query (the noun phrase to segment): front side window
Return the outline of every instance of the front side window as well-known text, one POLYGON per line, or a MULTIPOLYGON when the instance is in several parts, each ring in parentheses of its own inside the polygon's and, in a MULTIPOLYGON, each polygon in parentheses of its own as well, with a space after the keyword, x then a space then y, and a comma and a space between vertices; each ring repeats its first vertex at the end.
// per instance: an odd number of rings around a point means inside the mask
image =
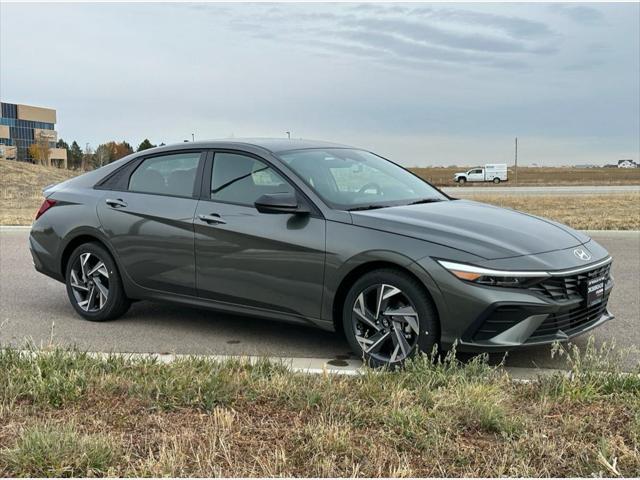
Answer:
POLYGON ((254 202, 262 195, 273 193, 294 193, 293 188, 274 170, 266 164, 252 157, 240 154, 224 153, 216 153, 214 157, 211 184, 211 199, 214 200, 253 206, 254 202))
POLYGON ((130 177, 128 189, 135 192, 149 193, 189 197, 193 197, 194 184, 197 172, 197 168, 201 154, 197 152, 184 153, 158 156, 145 159, 136 169, 130 177))
POLYGON ((329 205, 334 208, 347 210, 364 207, 379 207, 400 205, 418 202, 446 200, 446 197, 421 179, 391 162, 369 152, 354 149, 330 148, 328 149, 310 149, 284 152, 278 156, 329 205))

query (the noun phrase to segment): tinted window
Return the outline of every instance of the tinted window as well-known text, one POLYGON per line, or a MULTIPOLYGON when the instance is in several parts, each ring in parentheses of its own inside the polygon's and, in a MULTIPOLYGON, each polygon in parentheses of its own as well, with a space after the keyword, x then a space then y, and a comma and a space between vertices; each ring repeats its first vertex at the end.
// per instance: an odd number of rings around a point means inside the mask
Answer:
POLYGON ((211 199, 216 200, 251 205, 263 194, 272 193, 293 193, 293 188, 276 172, 270 167, 264 163, 251 157, 239 154, 221 153, 215 153, 212 172, 211 191, 211 199))
POLYGON ((200 153, 192 152, 148 158, 141 163, 131 176, 129 182, 129 190, 132 191, 190 197, 192 196, 200 153))

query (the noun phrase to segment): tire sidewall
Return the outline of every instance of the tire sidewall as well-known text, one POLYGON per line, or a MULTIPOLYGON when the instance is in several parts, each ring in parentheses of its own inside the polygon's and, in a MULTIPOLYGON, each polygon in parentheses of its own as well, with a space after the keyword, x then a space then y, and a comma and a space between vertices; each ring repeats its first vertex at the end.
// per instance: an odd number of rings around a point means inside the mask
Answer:
POLYGON ((104 321, 110 317, 118 301, 117 295, 123 295, 120 277, 115 263, 111 255, 106 249, 95 243, 86 243, 76 248, 70 256, 66 266, 65 277, 65 283, 68 296, 71 304, 77 313, 87 320, 96 321, 104 321), (88 312, 79 307, 75 298, 70 282, 70 273, 74 264, 82 253, 89 253, 98 257, 105 265, 109 273, 109 295, 106 303, 102 309, 96 312, 88 312))
MULTIPOLYGON (((362 358, 364 354, 355 337, 355 333, 351 315, 355 301, 360 292, 371 286, 382 283, 392 285, 398 288, 410 298, 418 314, 419 326, 419 333, 416 346, 407 358, 413 357, 418 351, 430 354, 439 339, 439 327, 433 304, 427 293, 417 280, 401 272, 393 270, 379 270, 365 274, 353 284, 346 296, 342 311, 342 323, 345 336, 353 352, 362 358)), ((377 360, 365 357, 366 362, 373 367, 384 365, 377 360)), ((403 361, 388 364, 392 368, 401 365, 403 361)))

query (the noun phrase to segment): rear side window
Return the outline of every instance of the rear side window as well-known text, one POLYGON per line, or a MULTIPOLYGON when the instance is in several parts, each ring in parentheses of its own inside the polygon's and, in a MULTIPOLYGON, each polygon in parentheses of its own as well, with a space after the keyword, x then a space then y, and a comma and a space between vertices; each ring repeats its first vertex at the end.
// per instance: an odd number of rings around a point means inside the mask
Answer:
POLYGON ((242 154, 216 153, 213 163, 211 186, 211 199, 221 201, 246 205, 253 205, 256 200, 264 194, 275 193, 293 193, 294 189, 275 171, 266 164, 256 159, 242 154))
POLYGON ((173 154, 145 159, 132 174, 129 180, 128 191, 189 197, 193 196, 194 184, 196 178, 197 168, 201 154, 197 151, 187 153, 173 154))

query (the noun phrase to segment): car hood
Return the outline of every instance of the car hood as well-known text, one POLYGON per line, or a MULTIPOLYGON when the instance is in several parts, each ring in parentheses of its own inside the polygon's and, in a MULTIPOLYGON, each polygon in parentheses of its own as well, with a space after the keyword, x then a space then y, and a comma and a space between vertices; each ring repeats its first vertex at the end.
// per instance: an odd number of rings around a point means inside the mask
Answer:
POLYGON ((464 200, 452 200, 432 203, 384 208, 364 211, 352 212, 352 218, 355 225, 387 231, 428 241, 464 251, 489 260, 535 254, 568 248, 581 244, 584 236, 563 225, 513 210, 505 209, 482 203, 464 200))

